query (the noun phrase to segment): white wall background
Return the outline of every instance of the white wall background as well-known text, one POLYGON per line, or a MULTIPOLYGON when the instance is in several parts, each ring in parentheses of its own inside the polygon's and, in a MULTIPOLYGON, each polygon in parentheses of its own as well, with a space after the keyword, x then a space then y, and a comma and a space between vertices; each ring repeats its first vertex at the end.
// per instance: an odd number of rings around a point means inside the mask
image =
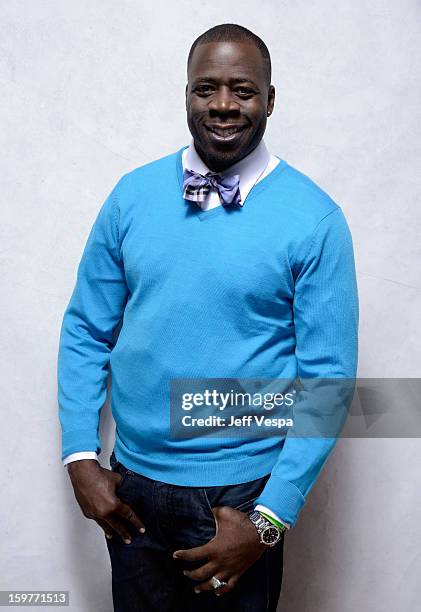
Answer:
MULTIPOLYGON (((121 174, 189 143, 184 106, 185 66, 188 50, 195 37, 216 23, 233 22, 247 26, 263 38, 271 51, 277 99, 265 138, 271 150, 312 177, 342 205, 353 233, 357 262, 361 305, 360 376, 421 377, 419 314, 421 310, 420 170, 421 134, 420 30, 421 4, 415 0, 319 0, 197 1, 73 0, 2 0, 0 7, 1 202, 0 249, 1 281, 1 396, 2 409, 0 485, 1 589, 70 589, 72 612, 112 611, 109 562, 104 539, 95 523, 84 519, 75 501, 68 476, 61 465, 56 400, 56 358, 60 323, 75 280, 76 267, 90 228, 103 201, 121 174)), ((419 609, 421 564, 420 547, 420 440, 376 440, 340 440, 287 543, 284 586, 280 607, 283 612, 393 612, 419 609)), ((103 423, 109 441, 104 450, 104 466, 111 446, 110 417, 103 423)))

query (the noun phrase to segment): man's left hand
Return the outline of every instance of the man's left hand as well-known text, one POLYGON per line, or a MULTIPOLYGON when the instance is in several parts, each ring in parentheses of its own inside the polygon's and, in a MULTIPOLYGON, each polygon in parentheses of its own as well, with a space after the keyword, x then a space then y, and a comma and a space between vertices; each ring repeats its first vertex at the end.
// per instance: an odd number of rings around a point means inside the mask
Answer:
POLYGON ((249 519, 247 514, 227 506, 217 506, 212 509, 216 524, 216 534, 210 541, 203 545, 189 549, 174 551, 173 558, 189 561, 205 561, 198 569, 183 572, 186 576, 199 583, 194 588, 196 593, 209 590, 215 590, 216 595, 221 595, 232 590, 240 577, 262 554, 268 547, 261 542, 255 527, 249 519), (213 576, 228 584, 214 589, 210 581, 213 576))

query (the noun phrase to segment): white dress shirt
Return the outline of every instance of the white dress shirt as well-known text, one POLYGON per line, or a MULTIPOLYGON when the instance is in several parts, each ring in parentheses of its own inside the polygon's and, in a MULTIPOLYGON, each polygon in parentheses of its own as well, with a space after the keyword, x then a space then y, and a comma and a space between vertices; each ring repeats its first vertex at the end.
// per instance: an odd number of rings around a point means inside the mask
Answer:
MULTIPOLYGON (((279 162, 279 158, 270 154, 262 138, 257 147, 243 159, 223 171, 217 172, 223 177, 239 174, 240 178, 239 187, 243 205, 253 186, 261 180, 273 170, 279 162)), ((185 149, 182 156, 183 171, 187 168, 201 174, 205 174, 210 171, 197 152, 192 138, 190 146, 185 149)), ((221 205, 218 194, 215 190, 211 189, 203 202, 198 203, 203 210, 207 210, 221 205)))
MULTIPOLYGON (((252 187, 266 176, 276 167, 279 162, 279 158, 269 152, 265 144, 263 138, 257 147, 245 157, 228 168, 217 173, 224 177, 239 174, 240 178, 239 185, 240 193, 243 206, 252 187)), ((210 171, 198 154, 192 138, 190 144, 183 152, 182 157, 183 172, 185 167, 201 174, 205 174, 210 171)), ((203 202, 191 204, 199 205, 203 210, 208 210, 221 205, 217 191, 212 188, 203 202)), ((95 451, 81 451, 70 454, 62 460, 64 466, 73 461, 85 459, 99 459, 95 451)), ((260 510, 289 528, 289 525, 283 521, 273 512, 265 506, 258 504, 255 509, 260 510)))

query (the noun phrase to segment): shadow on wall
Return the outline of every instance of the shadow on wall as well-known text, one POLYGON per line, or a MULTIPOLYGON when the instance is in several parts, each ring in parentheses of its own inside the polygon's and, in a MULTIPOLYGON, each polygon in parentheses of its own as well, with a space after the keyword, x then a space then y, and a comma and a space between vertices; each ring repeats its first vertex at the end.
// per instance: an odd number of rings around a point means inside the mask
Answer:
MULTIPOLYGON (((68 514, 66 548, 69 567, 74 568, 72 583, 73 597, 71 591, 69 611, 86 612, 93 610, 101 610, 101 612, 113 612, 111 584, 111 565, 104 535, 102 529, 92 520, 85 518, 80 509, 74 496, 70 480, 63 494, 65 498, 64 502, 69 508, 73 506, 76 510, 68 514), (83 608, 74 605, 73 601, 83 602, 83 608)), ((101 412, 100 432, 102 443, 101 458, 101 466, 109 468, 109 457, 112 451, 115 428, 108 399, 101 412)))
POLYGON ((353 478, 350 473, 351 467, 347 465, 346 453, 340 451, 347 448, 352 441, 339 439, 320 476, 311 492, 294 528, 286 537, 285 544, 283 584, 277 612, 337 612, 338 608, 334 601, 341 601, 341 595, 350 589, 344 569, 345 561, 342 555, 349 543, 349 536, 346 529, 341 529, 341 525, 355 524, 355 512, 353 523, 351 505, 344 502, 349 496, 353 478))

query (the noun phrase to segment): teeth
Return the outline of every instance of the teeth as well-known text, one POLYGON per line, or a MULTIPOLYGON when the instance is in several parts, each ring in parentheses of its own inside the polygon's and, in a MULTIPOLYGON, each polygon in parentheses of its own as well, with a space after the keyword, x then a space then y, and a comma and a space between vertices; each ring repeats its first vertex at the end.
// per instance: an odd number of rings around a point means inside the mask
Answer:
POLYGON ((211 131, 217 135, 223 137, 228 137, 235 133, 238 133, 243 128, 232 128, 222 129, 214 128, 210 128, 210 132, 211 131))

